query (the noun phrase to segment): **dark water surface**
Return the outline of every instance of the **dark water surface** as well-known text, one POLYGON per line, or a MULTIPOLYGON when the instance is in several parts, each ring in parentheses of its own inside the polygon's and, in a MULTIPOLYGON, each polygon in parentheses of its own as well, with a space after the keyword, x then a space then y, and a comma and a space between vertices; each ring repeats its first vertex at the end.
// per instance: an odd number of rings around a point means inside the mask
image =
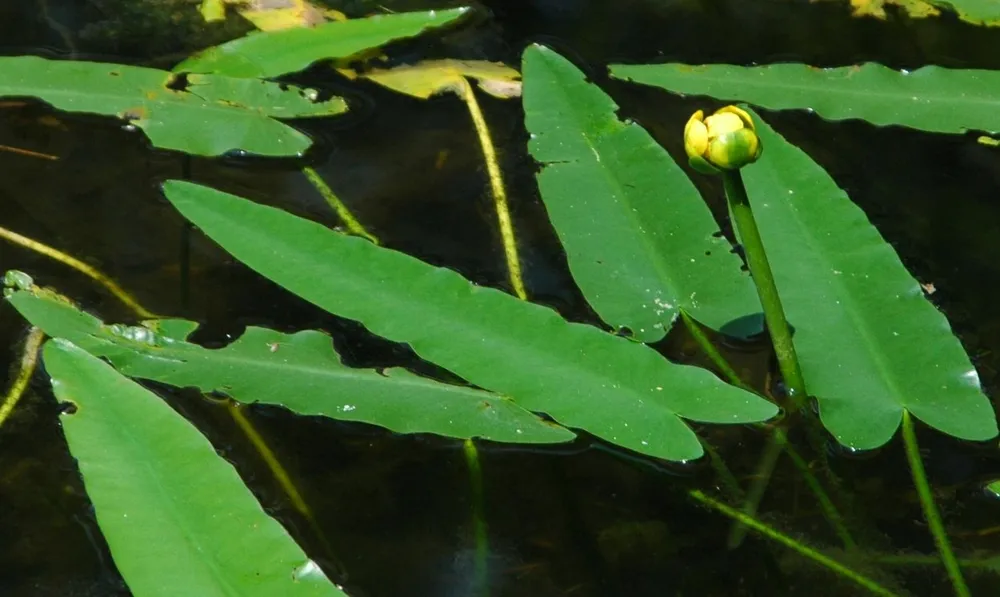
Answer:
MULTIPOLYGON (((0 144, 58 155, 55 162, 0 151, 0 224, 77 255, 113 276, 152 311, 203 321, 198 338, 210 345, 226 343, 250 323, 288 330, 319 328, 330 331, 346 361, 356 365, 400 365, 435 373, 403 347, 370 337, 357 324, 324 314, 244 268, 198 234, 186 238, 183 220, 159 195, 158 180, 184 176, 333 225, 337 221, 291 160, 203 160, 155 150, 114 119, 65 114, 31 103, 0 108, 0 144), (191 254, 190 293, 180 286, 181 252, 191 254)), ((483 445, 492 597, 719 595, 857 595, 862 590, 769 542, 751 536, 738 550, 724 549, 730 521, 690 502, 685 490, 717 484, 708 465, 670 466, 635 458, 583 437, 572 445, 544 449, 483 445)), ((680 127, 699 102, 603 80, 602 65, 613 61, 758 62, 793 60, 832 66, 873 59, 898 68, 929 64, 1000 69, 1000 33, 973 28, 948 17, 915 22, 893 14, 888 22, 854 20, 837 3, 717 0, 498 0, 482 3, 474 26, 392 48, 395 61, 443 56, 516 62, 526 42, 547 42, 586 69, 622 104, 622 114, 643 123, 675 156, 681 153, 680 127)), ((374 597, 471 596, 474 558, 469 479, 460 443, 427 436, 400 437, 369 426, 293 416, 278 408, 254 408, 252 418, 297 482, 317 516, 319 531, 298 516, 221 407, 189 391, 155 388, 199 425, 241 473, 266 506, 352 595, 374 597)), ((857 122, 830 124, 809 113, 766 114, 770 122, 819 161, 866 211, 918 279, 936 284, 933 300, 944 310, 969 351, 991 396, 997 396, 1000 362, 1000 151, 976 144, 974 136, 936 135, 857 122)), ((388 246, 455 269, 478 283, 505 287, 504 265, 475 135, 462 104, 450 98, 421 102, 344 80, 317 67, 301 77, 311 85, 345 95, 357 110, 342 118, 302 123, 318 144, 307 157, 364 224, 388 246)), ((112 563, 64 441, 46 376, 39 373, 23 403, 0 432, 0 597, 129 595, 112 563)), ((151 6, 190 12, 195 0, 29 0, 0 3, 0 54, 35 53, 167 66, 192 49, 223 40, 246 28, 236 21, 206 30, 195 21, 164 21, 151 6)), ((481 98, 506 171, 532 296, 576 320, 595 321, 572 281, 536 191, 519 102, 481 98)), ((832 465, 854 501, 861 542, 892 555, 934 554, 899 443, 870 454, 848 454, 831 444, 832 465)), ((1000 475, 998 451, 921 432, 924 455, 949 531, 960 553, 1000 553, 1000 501, 984 496, 982 482, 1000 475)), ((781 462, 763 505, 763 520, 817 547, 837 544, 788 459, 781 462)), ((131 314, 80 276, 20 248, 1 244, 0 270, 23 269, 110 321, 127 320, 131 314)), ((869 557, 849 562, 902 595, 946 595, 951 593, 941 568, 897 565, 874 571, 869 557)), ((738 475, 751 476, 765 439, 751 429, 710 427, 702 431, 738 475)), ((3 358, 13 372, 26 326, 10 307, 0 307, 3 358)), ((970 571, 967 577, 976 596, 1000 593, 1000 576, 970 571)), ((767 354, 746 346, 739 361, 765 379, 767 354)), ((459 5, 422 0, 379 3, 396 11, 459 5)), ((376 10, 374 2, 327 3, 355 17, 376 10)), ((664 346, 681 359, 691 347, 675 334, 664 346)), ((699 178, 714 207, 722 206, 722 190, 699 178)))

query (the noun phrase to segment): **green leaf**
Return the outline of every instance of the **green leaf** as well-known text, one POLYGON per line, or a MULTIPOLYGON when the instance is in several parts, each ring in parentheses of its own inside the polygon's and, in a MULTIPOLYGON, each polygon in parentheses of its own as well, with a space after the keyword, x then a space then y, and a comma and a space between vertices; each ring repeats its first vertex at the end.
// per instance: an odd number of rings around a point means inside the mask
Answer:
POLYGON ((957 13, 961 19, 972 23, 993 26, 1000 25, 1000 1, 996 0, 930 0, 931 4, 957 13))
POLYGON ((267 516, 231 465, 221 458, 203 435, 154 394, 122 376, 106 364, 65 340, 51 340, 45 346, 44 359, 57 399, 75 405, 75 411, 62 416, 63 429, 117 567, 136 597, 195 595, 202 597, 313 597, 346 595, 329 581, 276 520, 267 516))
POLYGON ((567 322, 551 309, 522 301, 494 289, 475 286, 451 270, 433 267, 407 255, 373 245, 366 240, 337 233, 318 224, 216 190, 181 181, 169 181, 163 186, 168 199, 189 219, 243 263, 296 294, 331 312, 363 323, 373 332, 393 340, 409 343, 420 356, 449 369, 475 385, 506 395, 528 410, 546 413, 565 426, 580 428, 629 449, 667 459, 681 460, 697 458, 702 452, 698 438, 677 416, 705 422, 739 423, 764 420, 776 414, 775 406, 750 393, 723 383, 706 370, 671 364, 651 348, 585 325, 567 322))
POLYGON ((735 319, 761 311, 750 277, 741 272, 741 261, 725 238, 716 237, 719 227, 693 184, 665 151, 638 124, 621 122, 616 116, 617 105, 597 87, 586 82, 583 73, 552 50, 538 45, 527 48, 523 61, 525 120, 532 137, 528 148, 544 169, 536 176, 546 208, 565 248, 572 273, 594 310, 611 326, 629 328, 638 340, 649 342, 661 339, 682 307, 706 325, 718 329, 735 319))
POLYGON ((911 71, 896 71, 874 63, 859 66, 820 69, 800 64, 779 64, 757 67, 741 67, 725 65, 692 66, 680 64, 645 65, 613 65, 610 70, 614 77, 663 88, 678 93, 710 96, 725 100, 740 100, 771 109, 810 109, 828 120, 863 119, 876 125, 901 125, 933 132, 956 133, 972 129, 997 133, 1000 129, 1000 71, 962 70, 930 66, 911 71))
POLYGON ((205 392, 221 391, 237 400, 279 405, 303 415, 318 415, 379 425, 400 433, 435 433, 444 436, 524 443, 549 443, 569 441, 575 436, 567 430, 539 419, 509 400, 481 390, 441 383, 397 368, 380 371, 343 366, 333 349, 330 337, 317 331, 306 331, 290 335, 252 326, 235 342, 221 349, 209 349, 184 341, 197 324, 182 320, 149 321, 145 327, 106 325, 47 291, 35 289, 13 293, 8 299, 23 316, 51 336, 65 338, 96 356, 105 357, 123 374, 183 387, 194 386, 205 392))
POLYGON ((37 97, 61 110, 117 116, 142 129, 155 146, 194 154, 212 156, 239 149, 255 154, 271 156, 292 156, 302 154, 311 144, 309 138, 295 129, 274 119, 339 114, 347 108, 339 97, 323 102, 314 102, 308 90, 262 81, 214 76, 192 76, 187 90, 174 90, 175 74, 151 68, 77 61, 56 61, 30 56, 18 57, 0 57, 0 96, 37 97))
POLYGON ((174 66, 174 72, 217 73, 235 77, 269 78, 301 70, 320 60, 347 58, 396 40, 415 36, 430 28, 441 27, 452 23, 468 12, 468 7, 447 10, 403 13, 325 23, 311 28, 295 28, 269 32, 253 32, 244 37, 206 50, 174 66))
POLYGON ((743 169, 746 186, 789 321, 794 328, 794 339, 809 393, 818 398, 822 422, 841 443, 857 449, 871 449, 886 443, 895 434, 904 409, 938 430, 963 439, 986 440, 998 434, 992 406, 981 390, 976 372, 944 316, 925 298, 922 289, 863 213, 816 163, 757 118, 757 129, 765 149, 760 161, 743 169))

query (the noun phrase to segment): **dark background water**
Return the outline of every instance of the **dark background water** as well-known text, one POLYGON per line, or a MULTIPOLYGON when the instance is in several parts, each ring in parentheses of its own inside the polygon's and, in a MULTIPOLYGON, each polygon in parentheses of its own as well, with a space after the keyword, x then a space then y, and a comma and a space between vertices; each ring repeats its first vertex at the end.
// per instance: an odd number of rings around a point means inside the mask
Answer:
MULTIPOLYGON (((388 246, 457 270, 479 283, 505 287, 503 260, 475 135, 463 106, 456 99, 412 100, 316 68, 302 76, 309 84, 347 96, 355 109, 346 117, 301 123, 318 142, 305 161, 205 160, 155 150, 114 119, 59 113, 37 103, 0 107, 0 143, 60 156, 55 162, 0 152, 0 225, 54 245, 104 269, 154 311, 205 322, 198 338, 216 346, 239 334, 246 324, 329 330, 349 364, 403 365, 431 371, 403 348, 368 336, 358 325, 321 313, 242 267, 197 234, 185 237, 184 222, 158 194, 159 179, 184 176, 336 226, 336 219, 296 169, 307 162, 315 166, 364 224, 388 246), (190 250, 190 292, 180 285, 180 255, 190 250)), ((716 484, 704 462, 681 467, 637 459, 584 437, 571 445, 545 449, 484 445, 482 452, 491 547, 491 587, 493 596, 855 595, 861 590, 766 541, 751 537, 739 550, 724 549, 730 521, 691 503, 685 490, 716 484)), ((686 0, 500 0, 478 3, 478 18, 466 28, 391 47, 394 61, 440 56, 517 62, 526 43, 548 43, 586 70, 675 156, 681 155, 679 129, 699 101, 604 80, 605 63, 661 61, 755 63, 794 60, 824 66, 871 60, 909 69, 924 64, 1000 69, 1000 32, 968 26, 950 17, 916 21, 892 13, 887 21, 852 19, 846 7, 834 2, 686 0)), ((355 596, 471 596, 473 545, 468 475, 460 443, 427 436, 400 437, 369 426, 293 416, 277 408, 254 408, 253 420, 292 473, 317 515, 321 536, 297 515, 221 408, 190 392, 156 388, 201 428, 237 467, 271 513, 355 596)), ((807 150, 863 208, 919 280, 936 284, 933 300, 946 314, 974 359, 988 392, 995 397, 1000 366, 1000 265, 1000 151, 977 144, 974 135, 936 135, 857 122, 828 123, 810 113, 764 114, 784 135, 807 150)), ((43 373, 0 433, 0 596, 128 595, 111 560, 58 425, 57 407, 43 373)), ((28 53, 168 66, 190 51, 246 30, 236 19, 216 28, 199 24, 191 0, 28 0, 0 4, 0 54, 28 53), (161 14, 191 14, 176 22, 161 14)), ((575 320, 594 320, 571 280, 536 191, 519 102, 481 98, 506 174, 527 266, 529 293, 575 320)), ((871 455, 847 454, 831 445, 832 464, 855 500, 866 544, 888 554, 934 554, 899 447, 895 442, 871 455)), ((922 432, 927 464, 956 547, 963 555, 1000 550, 995 526, 1000 503, 981 492, 982 482, 1000 475, 997 451, 922 432)), ((783 461, 763 505, 764 520, 819 547, 836 544, 793 468, 783 461)), ((19 248, 2 244, 0 269, 23 269, 110 321, 129 319, 129 313, 75 273, 19 248)), ((764 438, 749 428, 703 429, 737 474, 751 475, 764 438)), ((876 578, 905 595, 951 594, 939 567, 888 567, 876 578)), ((12 372, 25 326, 11 307, 1 306, 0 331, 12 372)), ((968 573, 975 595, 992 595, 1000 582, 994 574, 968 573)), ((397 12, 459 5, 422 0, 379 3, 397 12)), ((374 2, 327 3, 355 17, 377 10, 374 2)), ((742 360, 762 377, 767 354, 748 349, 742 360)), ((721 189, 699 178, 709 202, 721 206, 721 189)), ((687 344, 676 336, 668 344, 680 358, 687 344)), ((850 562, 873 575, 869 561, 850 562)))

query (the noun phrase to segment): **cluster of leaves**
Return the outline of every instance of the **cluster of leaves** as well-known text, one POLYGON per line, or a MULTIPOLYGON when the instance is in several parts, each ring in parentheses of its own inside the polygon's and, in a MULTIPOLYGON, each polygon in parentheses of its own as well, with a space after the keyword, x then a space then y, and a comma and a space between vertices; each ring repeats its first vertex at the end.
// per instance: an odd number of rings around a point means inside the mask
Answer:
MULTIPOLYGON (((777 415, 777 407, 747 389, 723 382, 704 369, 670 363, 651 347, 685 314, 722 332, 760 311, 752 282, 684 170, 638 125, 618 120, 615 103, 568 61, 545 47, 531 46, 523 56, 524 104, 531 153, 542 165, 538 186, 582 292, 605 324, 632 337, 566 321, 554 311, 469 282, 456 273, 253 202, 183 180, 164 183, 164 194, 182 214, 240 261, 287 289, 333 314, 360 321, 374 333, 402 343, 476 387, 449 385, 401 370, 373 371, 344 367, 326 336, 313 330, 290 335, 252 327, 235 344, 211 351, 187 341, 195 323, 163 319, 134 327, 105 324, 53 293, 11 275, 10 303, 54 339, 44 349, 57 398, 77 405, 65 418, 66 434, 119 568, 135 594, 155 594, 162 560, 184 558, 186 594, 212 594, 205 586, 237 586, 241 595, 341 595, 258 505, 233 471, 189 424, 129 377, 225 393, 242 402, 279 404, 299 413, 372 423, 397 431, 523 443, 564 443, 579 429, 650 457, 687 461, 703 454, 701 440, 685 421, 733 424, 763 422, 777 415), (233 544, 248 546, 257 557, 229 553, 233 544), (154 544, 135 536, 154 531, 154 544), (134 556, 139 543, 153 551, 134 556)), ((986 440, 998 433, 993 410, 980 388, 974 368, 944 319, 863 214, 816 163, 760 120, 765 157, 745 174, 790 321, 810 393, 817 398, 822 423, 842 444, 859 449, 879 447, 894 435, 905 412, 959 439, 986 440)), ((267 156, 300 155, 310 140, 280 119, 335 115, 346 108, 338 98, 317 102, 313 92, 268 81, 323 60, 339 60, 456 20, 463 9, 376 17, 247 36, 186 59, 172 71, 26 57, 0 58, 0 95, 39 97, 62 109, 115 115, 140 128, 156 146, 206 156, 240 150, 267 156)), ((611 75, 677 92, 744 100, 768 108, 810 108, 829 118, 857 118, 956 133, 971 123, 996 131, 995 73, 927 68, 903 74, 872 65, 824 71, 794 64, 754 68, 617 65, 611 75), (968 110, 956 111, 956 97, 968 98, 968 110)))

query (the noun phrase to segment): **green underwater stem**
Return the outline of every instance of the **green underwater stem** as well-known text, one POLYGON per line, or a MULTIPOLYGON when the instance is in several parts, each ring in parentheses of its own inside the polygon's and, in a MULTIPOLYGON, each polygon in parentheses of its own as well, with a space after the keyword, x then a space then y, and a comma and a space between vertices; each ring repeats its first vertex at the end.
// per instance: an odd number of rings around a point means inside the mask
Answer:
POLYGON ((958 562, 952 549, 934 500, 921 458, 912 419, 908 411, 904 409, 902 417, 902 434, 907 458, 920 502, 931 533, 956 595, 960 597, 969 597, 970 593, 963 576, 958 562))
POLYGON ((323 179, 313 168, 307 166, 302 169, 303 173, 309 181, 317 190, 335 212, 344 225, 348 233, 365 238, 373 243, 378 244, 378 239, 369 232, 354 216, 343 202, 336 195, 323 179))
POLYGON ((477 448, 473 440, 467 438, 464 442, 464 453, 469 472, 472 498, 472 510, 475 546, 475 554, 473 578, 473 595, 477 597, 489 597, 488 559, 489 544, 484 504, 485 500, 481 462, 477 448))
POLYGON ((735 520, 757 532, 769 539, 777 542, 829 569, 835 573, 863 587, 872 593, 884 597, 896 597, 896 594, 880 585, 875 581, 847 567, 839 562, 761 522, 707 495, 699 490, 691 490, 688 495, 695 500, 735 520))
MULTIPOLYGON (((745 502, 743 512, 750 517, 755 515, 779 455, 783 451, 787 453, 817 500, 826 518, 846 549, 853 549, 857 547, 834 503, 802 457, 788 441, 785 429, 775 425, 751 487, 749 499, 745 502)), ((701 349, 728 382, 748 391, 753 392, 702 330, 701 325, 682 309, 680 313, 681 320, 701 349)), ((729 493, 743 499, 743 493, 731 472, 719 456, 703 442, 712 465, 729 493)), ((727 543, 730 548, 738 547, 745 535, 746 527, 738 522, 732 527, 727 543)))

